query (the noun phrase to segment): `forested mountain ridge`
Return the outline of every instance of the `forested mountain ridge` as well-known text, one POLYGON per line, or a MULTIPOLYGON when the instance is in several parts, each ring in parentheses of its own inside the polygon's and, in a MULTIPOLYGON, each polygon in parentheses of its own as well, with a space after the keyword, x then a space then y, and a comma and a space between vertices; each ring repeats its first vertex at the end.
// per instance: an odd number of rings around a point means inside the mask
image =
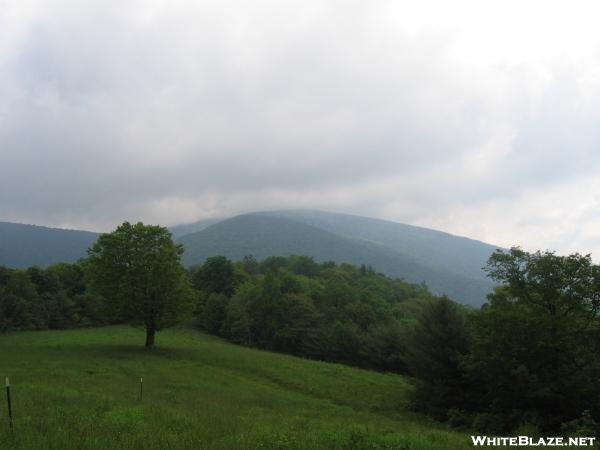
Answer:
MULTIPOLYGON (((330 260, 340 263, 366 264, 392 277, 401 277, 412 283, 425 282, 435 294, 445 294, 462 303, 478 306, 482 304, 493 285, 481 269, 496 247, 474 240, 424 228, 371 218, 309 210, 289 210, 246 214, 227 219, 207 219, 194 223, 170 227, 173 237, 184 246, 183 262, 189 266, 203 263, 207 257, 221 254, 238 261, 248 254, 260 259, 270 256, 305 255, 314 257, 318 262, 330 260)), ((36 265, 44 267, 57 262, 73 262, 87 255, 86 251, 98 237, 97 233, 0 222, 0 265, 17 268, 36 265)))
POLYGON ((394 250, 407 254, 428 265, 438 265, 457 273, 467 274, 471 277, 475 272, 480 278, 487 279, 486 275, 481 269, 491 254, 499 247, 476 240, 436 230, 384 220, 346 214, 334 213, 312 210, 289 210, 285 211, 262 212, 256 213, 286 218, 304 223, 345 236, 359 238, 374 242, 394 250))
POLYGON ((224 219, 206 219, 187 224, 182 224, 169 227, 169 231, 171 232, 174 239, 190 234, 200 231, 206 228, 223 220, 224 219))
POLYGON ((248 254, 260 259, 270 256, 285 256, 295 254, 308 255, 321 262, 331 260, 340 263, 367 264, 392 277, 401 277, 412 283, 425 282, 436 294, 446 294, 462 303, 480 306, 493 286, 481 269, 495 248, 489 245, 439 232, 373 219, 312 211, 278 211, 256 213, 238 216, 212 225, 198 232, 183 236, 178 239, 185 249, 183 260, 186 265, 200 264, 211 255, 223 255, 238 261, 248 254), (460 243, 465 245, 474 256, 460 255, 460 243), (404 231, 409 229, 417 243, 410 243, 412 237, 404 231), (441 250, 436 251, 436 245, 440 246, 441 250), (425 255, 419 253, 421 247, 425 255), (449 254, 442 258, 445 251, 449 254), (452 252, 456 253, 453 260, 452 252))

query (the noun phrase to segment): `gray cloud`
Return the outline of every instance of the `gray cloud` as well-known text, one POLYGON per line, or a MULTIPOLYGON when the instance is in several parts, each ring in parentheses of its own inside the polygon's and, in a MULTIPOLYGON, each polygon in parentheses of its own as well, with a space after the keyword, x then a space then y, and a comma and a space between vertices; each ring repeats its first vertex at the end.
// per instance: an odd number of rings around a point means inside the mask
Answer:
POLYGON ((459 16, 442 25, 391 2, 215 2, 80 2, 55 1, 40 5, 14 1, 0 19, 0 81, 0 219, 107 231, 125 218, 170 224, 269 208, 321 208, 368 215, 435 227, 500 244, 600 252, 596 234, 598 197, 590 190, 600 167, 598 119, 600 111, 600 33, 592 34, 585 51, 574 47, 572 58, 566 58, 557 44, 556 53, 537 58, 536 45, 500 47, 493 27, 482 33, 480 23, 458 23, 459 16))

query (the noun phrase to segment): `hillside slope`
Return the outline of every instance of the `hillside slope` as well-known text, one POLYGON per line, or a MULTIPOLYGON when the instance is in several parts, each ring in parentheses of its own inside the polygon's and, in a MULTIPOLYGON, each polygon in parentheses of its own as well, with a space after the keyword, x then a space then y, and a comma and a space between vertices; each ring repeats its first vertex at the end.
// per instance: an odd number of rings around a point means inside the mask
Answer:
POLYGON ((467 435, 449 431, 425 418, 407 412, 407 396, 413 388, 403 376, 372 372, 335 364, 313 361, 236 346, 189 329, 172 329, 159 332, 156 351, 143 351, 143 330, 125 326, 61 331, 25 332, 0 336, 0 364, 3 374, 11 377, 15 435, 9 434, 5 413, 1 413, 0 448, 81 450, 116 449, 209 449, 213 450, 270 449, 314 450, 325 449, 449 449, 466 448, 470 441, 467 435), (143 399, 139 398, 139 377, 144 378, 143 399))
POLYGON ((93 244, 99 235, 95 233, 85 231, 58 229, 39 226, 4 222, 0 222, 0 265, 16 268, 23 268, 35 265, 43 267, 59 262, 73 262, 85 256, 87 248, 93 244))
MULTIPOLYGON (((477 241, 433 230, 370 218, 316 211, 295 211, 264 212, 244 215, 225 220, 210 219, 170 228, 174 237, 185 246, 184 263, 190 265, 202 263, 206 257, 220 254, 239 260, 250 253, 259 259, 275 255, 306 254, 320 261, 331 260, 341 263, 368 264, 389 276, 400 277, 415 283, 426 282, 433 292, 447 295, 460 302, 477 306, 482 304, 493 286, 481 269, 496 247, 477 241)), ((86 250, 98 237, 97 233, 0 222, 0 265, 19 268, 35 265, 44 266, 57 262, 72 262, 86 255, 86 250)))
POLYGON ((488 292, 493 288, 493 284, 482 269, 490 256, 499 247, 476 240, 439 231, 395 222, 352 215, 310 210, 289 210, 258 213, 272 216, 285 218, 303 223, 341 235, 366 240, 380 245, 404 255, 437 272, 450 273, 470 280, 470 284, 477 287, 474 292, 488 292))
POLYGON ((432 290, 439 294, 445 293, 452 298, 467 304, 476 305, 482 304, 491 286, 487 280, 451 271, 441 265, 428 264, 424 259, 412 254, 399 252, 381 243, 359 237, 345 236, 295 220, 264 214, 248 214, 219 222, 199 232, 187 235, 177 239, 186 249, 182 259, 186 265, 200 264, 208 257, 214 255, 223 255, 236 260, 242 259, 245 255, 252 255, 258 259, 276 255, 285 256, 293 254, 302 254, 311 256, 320 262, 330 260, 341 263, 367 264, 388 275, 403 278, 411 282, 418 283, 425 281, 432 290))
POLYGON ((223 220, 224 219, 206 219, 187 224, 182 224, 169 227, 169 231, 172 233, 172 237, 175 239, 182 236, 200 231, 206 228, 223 220))
POLYGON ((378 243, 391 249, 415 258, 425 264, 443 267, 454 272, 469 276, 477 273, 481 278, 485 278, 485 274, 481 270, 489 257, 498 247, 479 241, 427 228, 413 226, 395 222, 352 215, 310 210, 289 210, 257 213, 293 220, 346 236, 359 238, 378 243))

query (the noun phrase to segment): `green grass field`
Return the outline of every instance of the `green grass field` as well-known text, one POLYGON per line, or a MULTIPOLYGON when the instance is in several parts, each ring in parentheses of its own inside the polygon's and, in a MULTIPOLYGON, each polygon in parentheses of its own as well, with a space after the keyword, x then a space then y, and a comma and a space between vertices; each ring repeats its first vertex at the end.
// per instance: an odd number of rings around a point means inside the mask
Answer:
POLYGON ((164 330, 157 335, 157 349, 149 353, 143 350, 144 334, 142 330, 125 326, 63 331, 25 332, 0 336, 0 375, 11 377, 14 418, 14 435, 8 432, 8 417, 5 399, 0 402, 0 449, 229 449, 455 449, 471 448, 469 436, 446 429, 422 417, 407 412, 406 403, 411 386, 403 376, 371 372, 335 364, 318 362, 236 346, 187 328, 164 330), (144 377, 143 400, 139 400, 139 378, 144 377))

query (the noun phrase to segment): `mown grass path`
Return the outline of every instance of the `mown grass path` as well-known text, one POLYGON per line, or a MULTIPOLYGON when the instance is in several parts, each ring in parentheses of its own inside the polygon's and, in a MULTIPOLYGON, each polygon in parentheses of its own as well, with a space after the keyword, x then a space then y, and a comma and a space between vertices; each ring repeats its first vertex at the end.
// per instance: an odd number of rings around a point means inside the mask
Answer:
POLYGON ((472 448, 468 436, 448 430, 406 411, 406 398, 411 386, 403 377, 313 361, 236 346, 187 328, 179 328, 160 332, 157 337, 158 348, 149 353, 142 348, 144 331, 128 327, 107 327, 92 329, 16 333, 0 336, 0 376, 11 376, 15 432, 9 433, 5 398, 0 404, 0 449, 109 449, 113 450, 140 449, 450 449, 472 448), (139 401, 139 377, 144 377, 144 400, 139 401))

